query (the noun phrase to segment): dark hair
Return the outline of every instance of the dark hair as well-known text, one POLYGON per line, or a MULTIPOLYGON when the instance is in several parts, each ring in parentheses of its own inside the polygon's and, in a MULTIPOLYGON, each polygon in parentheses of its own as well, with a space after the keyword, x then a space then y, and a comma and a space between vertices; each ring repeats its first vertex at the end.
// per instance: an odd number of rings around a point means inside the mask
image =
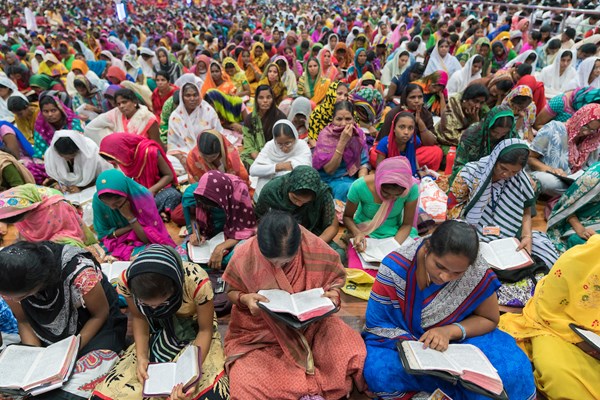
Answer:
POLYGON ((518 105, 523 106, 528 103, 530 103, 532 102, 532 98, 528 96, 518 95, 519 96, 515 96, 510 102, 518 105))
POLYGON ((533 40, 538 41, 541 39, 541 32, 537 30, 534 30, 530 32, 530 36, 533 40))
POLYGON ((80 150, 72 139, 68 137, 61 137, 55 142, 54 147, 60 155, 72 155, 77 154, 80 150))
MULTIPOLYGON (((582 53, 587 54, 593 55, 596 54, 597 50, 597 46, 593 43, 588 43, 581 45, 581 47, 579 49, 582 53)), ((10 102, 10 97, 9 100, 10 102)))
POLYGON ((497 128, 511 128, 513 125, 514 121, 514 117, 506 116, 502 116, 504 117, 497 118, 493 124, 490 128, 490 129, 497 128))
POLYGON ((202 132, 198 137, 197 144, 199 150, 201 154, 210 155, 221 153, 221 144, 217 136, 209 132, 202 132))
POLYGON ((173 104, 176 108, 179 105, 180 101, 180 97, 179 95, 180 91, 179 89, 174 92, 172 97, 173 99, 173 104))
POLYGON ((471 84, 465 89, 462 95, 461 100, 471 100, 480 97, 484 97, 486 101, 489 97, 489 93, 487 89, 484 85, 480 84, 471 84))
POLYGON ((564 31, 564 32, 569 39, 574 39, 576 36, 576 31, 575 29, 571 27, 567 27, 564 31))
POLYGON ((257 240, 260 251, 263 256, 269 259, 284 257, 292 257, 297 253, 300 246, 301 238, 301 231, 299 226, 290 213, 277 210, 271 210, 259 221, 257 232, 257 240))
POLYGON ((403 91, 401 95, 401 103, 402 105, 406 105, 407 98, 410 93, 415 90, 420 90, 422 94, 424 94, 423 89, 422 87, 414 83, 411 83, 407 84, 403 91))
POLYGON ((504 93, 508 92, 509 91, 513 88, 513 82, 510 80, 500 80, 494 85, 496 88, 504 93))
POLYGON ((561 59, 564 58, 568 57, 572 59, 573 57, 573 53, 569 50, 564 51, 561 55, 561 59))
POLYGON ((44 105, 48 105, 50 104, 56 106, 54 107, 58 107, 58 105, 54 98, 51 96, 42 96, 39 102, 39 105, 40 111, 44 105))
POLYGON ((163 70, 160 70, 155 73, 155 77, 161 76, 165 78, 168 82, 170 80, 170 76, 169 73, 163 70))
POLYGON ((428 248, 430 252, 439 257, 449 254, 460 255, 467 257, 472 265, 477 258, 479 251, 479 240, 477 232, 474 227, 467 223, 455 220, 448 220, 438 226, 427 240, 428 248))
POLYGON ((417 121, 415 119, 415 117, 412 112, 406 111, 402 111, 400 112, 394 116, 394 121, 396 121, 401 118, 410 118, 413 122, 417 121))
POLYGON ((217 203, 210 199, 202 195, 198 194, 194 194, 195 201, 198 206, 206 206, 216 208, 221 208, 217 203))
POLYGON ((76 79, 73 84, 74 84, 74 87, 77 88, 88 89, 86 85, 82 80, 76 79))
POLYGON ((284 71, 287 70, 287 64, 286 60, 280 59, 279 59, 275 61, 275 63, 280 69, 284 71))
POLYGON ((174 281, 169 277, 153 272, 148 272, 136 276, 130 279, 128 285, 132 295, 136 298, 143 300, 147 300, 170 297, 174 294, 177 289, 174 281))
POLYGON ((277 124, 274 128, 272 132, 272 135, 274 139, 281 136, 284 136, 288 138, 295 139, 295 136, 293 131, 291 127, 284 123, 280 123, 282 124, 277 124))
POLYGON ((101 201, 107 200, 124 198, 125 196, 120 195, 120 194, 108 192, 104 192, 106 193, 99 194, 98 197, 101 201))
POLYGON ((269 91, 269 92, 272 96, 274 100, 275 98, 275 96, 273 90, 270 85, 262 84, 256 88, 255 95, 255 103, 258 99, 259 93, 263 91, 269 91))
POLYGON ((130 89, 125 88, 121 88, 115 92, 114 97, 115 100, 119 97, 133 102, 137 104, 139 104, 138 98, 137 97, 135 93, 130 89))
POLYGON ((304 189, 299 189, 291 192, 299 196, 306 197, 312 197, 313 199, 316 197, 316 193, 315 191, 311 189, 306 188, 304 189))
POLYGON ((424 73, 426 68, 424 64, 420 62, 415 62, 413 65, 411 70, 410 73, 418 74, 422 76, 424 73))
POLYGON ((522 77, 531 74, 533 70, 533 66, 530 64, 526 63, 522 63, 518 65, 516 69, 517 74, 522 77))
POLYGON ((428 28, 424 28, 421 34, 421 37, 426 36, 432 35, 431 34, 431 30, 428 28))
POLYGON ((338 111, 343 110, 349 111, 349 112, 353 114, 354 112, 354 105, 350 101, 344 100, 346 101, 341 101, 335 104, 332 115, 335 116, 338 111))
POLYGON ((438 42, 436 46, 435 47, 439 48, 441 45, 445 43, 446 44, 449 46, 450 45, 448 39, 444 38, 441 38, 438 42))
POLYGON ((506 150, 501 152, 497 160, 497 164, 498 163, 513 165, 520 165, 523 169, 527 163, 529 155, 529 150, 525 148, 515 148, 517 149, 506 150))
POLYGON ((0 251, 0 292, 12 294, 22 294, 53 285, 59 283, 62 279, 61 271, 61 266, 56 263, 54 255, 51 249, 52 244, 48 242, 35 243, 20 241, 0 251))
POLYGON ((473 64, 478 63, 483 63, 484 61, 483 56, 482 56, 478 54, 474 56, 473 64))
POLYGON ((7 106, 10 112, 15 113, 21 111, 22 111, 28 108, 30 104, 27 100, 19 96, 12 96, 8 98, 7 102, 7 106))
POLYGON ((561 43, 560 39, 553 39, 548 42, 547 47, 549 49, 556 50, 560 49, 561 45, 561 43))
POLYGON ((411 52, 417 51, 419 46, 419 44, 418 43, 414 41, 411 41, 406 44, 406 46, 407 50, 411 52))

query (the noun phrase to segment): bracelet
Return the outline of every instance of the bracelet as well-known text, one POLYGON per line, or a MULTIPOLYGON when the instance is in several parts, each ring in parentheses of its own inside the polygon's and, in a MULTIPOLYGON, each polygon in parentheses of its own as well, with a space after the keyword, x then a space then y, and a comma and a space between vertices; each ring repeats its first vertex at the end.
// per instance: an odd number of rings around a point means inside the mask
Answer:
POLYGON ((133 224, 139 220, 135 217, 130 220, 128 220, 128 224, 130 225, 133 224))
POLYGON ((343 156, 343 153, 339 150, 336 148, 335 152, 342 156, 343 156))
POLYGON ((465 328, 459 323, 453 323, 452 325, 458 326, 462 333, 462 336, 460 340, 459 341, 461 342, 465 340, 467 335, 465 328))
POLYGON ((243 308, 249 308, 247 307, 241 303, 241 296, 246 294, 248 293, 244 293, 240 291, 239 291, 237 296, 236 303, 238 307, 243 308))
POLYGON ((116 231, 115 229, 112 234, 112 237, 116 239, 117 238, 116 231))

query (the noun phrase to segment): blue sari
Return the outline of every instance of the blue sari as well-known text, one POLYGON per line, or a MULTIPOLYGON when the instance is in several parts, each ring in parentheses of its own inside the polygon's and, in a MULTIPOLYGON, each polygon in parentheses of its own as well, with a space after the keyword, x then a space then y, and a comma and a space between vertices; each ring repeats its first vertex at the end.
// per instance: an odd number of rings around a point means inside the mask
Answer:
MULTIPOLYGON (((6 121, 0 121, 0 127, 7 126, 15 132, 15 135, 21 148, 23 155, 29 157, 33 157, 34 151, 33 145, 27 140, 22 132, 14 125, 6 121)), ((4 143, 1 143, 1 147, 4 148, 4 143)))
MULTIPOLYGON (((370 389, 383 399, 410 398, 411 394, 422 391, 433 393, 438 387, 455 400, 468 399, 486 399, 487 397, 474 393, 460 386, 429 375, 410 375, 403 369, 396 347, 398 340, 417 340, 429 329, 447 325, 464 320, 500 287, 500 283, 481 257, 471 266, 460 279, 443 285, 431 284, 422 291, 417 284, 416 273, 416 255, 423 242, 418 240, 390 254, 383 260, 373 286, 366 313, 366 326, 363 335, 367 348, 364 375, 370 389)), ((530 364, 526 355, 520 350, 512 337, 496 329, 491 332, 481 336, 466 339, 463 343, 475 345, 484 353, 497 370, 503 382, 504 388, 510 399, 526 399, 535 398, 536 390, 530 364)))

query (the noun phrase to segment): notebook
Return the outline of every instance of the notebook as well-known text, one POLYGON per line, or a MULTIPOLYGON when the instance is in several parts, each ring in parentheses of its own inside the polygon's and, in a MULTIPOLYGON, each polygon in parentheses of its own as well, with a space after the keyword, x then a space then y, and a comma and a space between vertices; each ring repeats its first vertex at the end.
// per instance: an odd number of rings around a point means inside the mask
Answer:
POLYGON ((147 370, 148 378, 144 383, 143 396, 148 397, 166 397, 170 395, 174 387, 179 384, 183 384, 183 391, 185 392, 195 385, 202 375, 201 370, 202 359, 201 358, 201 352, 198 347, 194 345, 190 345, 185 349, 176 362, 160 363, 150 363, 147 370))
POLYGON ((212 253, 217 246, 225 241, 224 233, 222 232, 198 246, 193 246, 188 243, 188 254, 191 261, 201 264, 205 264, 209 262, 212 253))
POLYGON ((487 243, 483 242, 480 242, 480 251, 484 258, 494 269, 501 270, 511 270, 523 268, 534 264, 533 260, 525 249, 518 251, 516 251, 521 242, 516 238, 506 238, 492 241, 487 243))
POLYGON ((269 302, 259 302, 258 306, 276 318, 297 329, 305 326, 334 312, 335 312, 335 306, 329 298, 323 296, 324 292, 323 288, 316 288, 305 291, 291 294, 283 290, 277 289, 261 290, 257 293, 269 299, 269 302))

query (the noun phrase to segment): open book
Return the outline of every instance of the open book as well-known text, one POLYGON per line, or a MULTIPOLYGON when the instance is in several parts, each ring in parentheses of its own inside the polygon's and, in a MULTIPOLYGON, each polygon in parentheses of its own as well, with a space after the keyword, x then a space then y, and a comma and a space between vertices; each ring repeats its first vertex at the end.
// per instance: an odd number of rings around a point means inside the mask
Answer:
POLYGON ((26 394, 37 395, 61 387, 69 377, 75 363, 79 346, 79 336, 71 336, 45 348, 17 345, 8 346, 0 356, 0 392, 14 394, 26 394))
POLYGON ((585 329, 581 328, 574 324, 569 324, 570 328, 579 336, 589 345, 596 350, 600 352, 600 335, 585 329))
POLYGON ((125 261, 116 261, 111 263, 102 263, 101 266, 102 272, 107 276, 108 280, 112 283, 116 282, 121 276, 124 271, 130 266, 131 262, 125 261))
POLYGON ((565 176, 564 176, 550 172, 550 174, 558 178, 566 184, 569 185, 573 184, 578 178, 584 174, 584 170, 579 170, 579 171, 569 175, 565 176))
POLYGON ((316 320, 324 317, 335 311, 335 306, 330 299, 322 296, 324 292, 323 288, 316 288, 305 291, 291 294, 283 290, 277 289, 261 290, 257 293, 269 299, 268 303, 258 302, 259 307, 265 310, 278 319, 297 329, 303 327, 316 320))
MULTIPOLYGON (((370 238, 366 238, 366 248, 364 252, 357 253, 364 269, 372 269, 377 270, 380 264, 385 257, 392 252, 397 250, 401 245, 392 237, 389 238, 382 239, 370 238)), ((354 244, 354 239, 351 239, 352 244, 354 244)))
POLYGON ((492 241, 488 243, 480 242, 480 249, 481 253, 485 259, 494 269, 501 270, 510 270, 517 269, 533 265, 534 262, 525 249, 517 251, 517 247, 521 244, 517 238, 506 238, 492 241))
POLYGON ((202 264, 206 264, 210 259, 212 253, 217 246, 225 241, 225 237, 223 231, 209 240, 205 241, 205 242, 198 246, 188 245, 188 253, 191 261, 202 264))
POLYGON ((429 348, 423 349, 423 343, 416 341, 401 341, 397 345, 402 363, 407 372, 413 374, 429 374, 454 383, 458 382, 469 390, 483 394, 496 399, 507 399, 501 379, 496 370, 481 350, 470 344, 450 344, 447 350, 442 352, 429 348))
POLYGON ((96 188, 97 187, 93 186, 76 193, 68 193, 64 195, 69 202, 74 205, 81 205, 92 201, 93 197, 96 192, 96 188))
POLYGON ((201 378, 201 353, 198 347, 194 345, 190 345, 185 349, 176 362, 162 363, 150 363, 147 370, 148 378, 144 383, 143 396, 148 397, 166 397, 170 395, 174 387, 179 384, 183 384, 183 388, 184 392, 190 389, 201 378))

